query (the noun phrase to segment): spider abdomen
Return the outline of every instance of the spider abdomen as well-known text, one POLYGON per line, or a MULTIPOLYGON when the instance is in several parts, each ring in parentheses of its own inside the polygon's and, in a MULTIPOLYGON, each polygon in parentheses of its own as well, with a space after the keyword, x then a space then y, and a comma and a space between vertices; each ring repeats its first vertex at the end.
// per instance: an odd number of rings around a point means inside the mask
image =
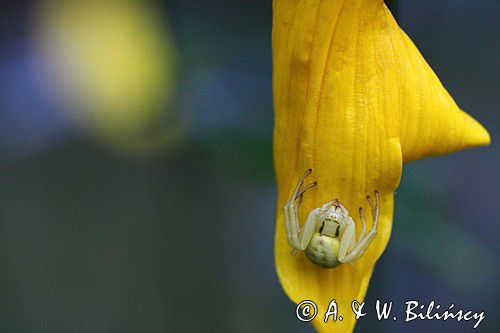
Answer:
POLYGON ((341 263, 338 260, 338 252, 340 245, 339 239, 318 233, 314 233, 310 242, 308 246, 305 250, 306 257, 312 262, 318 265, 323 267, 332 268, 337 266, 341 263))

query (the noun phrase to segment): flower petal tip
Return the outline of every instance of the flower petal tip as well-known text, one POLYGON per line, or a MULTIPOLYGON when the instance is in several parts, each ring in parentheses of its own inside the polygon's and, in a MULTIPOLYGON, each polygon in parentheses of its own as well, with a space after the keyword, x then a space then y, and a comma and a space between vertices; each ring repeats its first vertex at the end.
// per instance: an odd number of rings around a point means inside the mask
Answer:
POLYGON ((466 115, 466 124, 465 128, 467 129, 464 133, 464 140, 470 144, 466 146, 469 148, 480 146, 486 146, 490 144, 491 140, 490 135, 483 125, 482 125, 476 120, 467 114, 466 115))

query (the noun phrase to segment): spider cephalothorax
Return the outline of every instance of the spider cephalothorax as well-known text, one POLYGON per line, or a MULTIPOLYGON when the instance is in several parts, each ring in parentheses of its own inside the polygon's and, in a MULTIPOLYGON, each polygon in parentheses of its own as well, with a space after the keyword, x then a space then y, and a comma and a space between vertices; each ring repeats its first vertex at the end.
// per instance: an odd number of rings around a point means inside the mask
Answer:
POLYGON ((365 251, 375 236, 378 221, 379 209, 379 195, 375 190, 375 206, 368 195, 367 199, 372 211, 373 225, 370 231, 366 233, 366 223, 362 208, 358 209, 363 226, 358 240, 356 240, 355 222, 349 215, 347 210, 338 199, 328 202, 321 207, 311 211, 303 227, 299 227, 297 213, 304 193, 309 189, 317 185, 316 181, 303 187, 305 178, 313 171, 309 169, 301 178, 295 188, 291 198, 284 207, 285 224, 288 242, 295 250, 303 250, 310 261, 320 266, 331 268, 335 267, 342 263, 352 262, 358 259, 365 251))

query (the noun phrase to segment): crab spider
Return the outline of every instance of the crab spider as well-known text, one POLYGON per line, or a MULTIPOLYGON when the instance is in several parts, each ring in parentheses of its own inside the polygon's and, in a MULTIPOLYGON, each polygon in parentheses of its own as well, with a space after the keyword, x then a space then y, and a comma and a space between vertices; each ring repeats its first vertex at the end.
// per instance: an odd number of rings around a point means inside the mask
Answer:
POLYGON ((347 210, 337 198, 326 203, 321 207, 311 211, 303 227, 299 228, 298 217, 298 210, 304 193, 309 189, 317 185, 316 181, 303 187, 305 179, 313 170, 309 169, 300 179, 294 190, 291 199, 284 205, 284 218, 288 243, 295 250, 304 251, 307 258, 312 262, 320 266, 330 268, 336 267, 342 263, 351 263, 358 259, 366 250, 376 235, 379 212, 379 194, 375 190, 375 206, 368 195, 367 200, 371 208, 373 220, 372 230, 366 232, 366 223, 362 208, 358 209, 363 226, 358 240, 356 240, 355 222, 349 215, 347 210))

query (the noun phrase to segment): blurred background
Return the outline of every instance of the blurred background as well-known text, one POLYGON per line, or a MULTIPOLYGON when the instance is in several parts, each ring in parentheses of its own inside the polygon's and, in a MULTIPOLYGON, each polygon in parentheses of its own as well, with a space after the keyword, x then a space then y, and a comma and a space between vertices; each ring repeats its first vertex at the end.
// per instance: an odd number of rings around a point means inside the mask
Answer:
MULTIPOLYGON (((273 248, 276 191, 272 167, 271 1, 89 1, 0 1, 0 332, 165 332, 169 331, 264 332, 313 332, 312 326, 295 319, 295 307, 281 289, 274 269, 273 248)), ((455 307, 487 312, 479 331, 500 331, 498 308, 500 302, 498 220, 499 180, 499 64, 499 1, 462 1, 402 0, 389 3, 402 28, 409 34, 460 106, 490 130, 493 145, 448 156, 423 160, 406 165, 396 200, 393 234, 387 249, 377 265, 366 299, 370 306, 377 299, 395 302, 396 316, 403 317, 405 300, 436 301, 446 308, 453 302, 455 307)), ((357 324, 356 331, 428 331, 451 332, 472 330, 473 323, 450 321, 377 322, 372 311, 357 324)))

